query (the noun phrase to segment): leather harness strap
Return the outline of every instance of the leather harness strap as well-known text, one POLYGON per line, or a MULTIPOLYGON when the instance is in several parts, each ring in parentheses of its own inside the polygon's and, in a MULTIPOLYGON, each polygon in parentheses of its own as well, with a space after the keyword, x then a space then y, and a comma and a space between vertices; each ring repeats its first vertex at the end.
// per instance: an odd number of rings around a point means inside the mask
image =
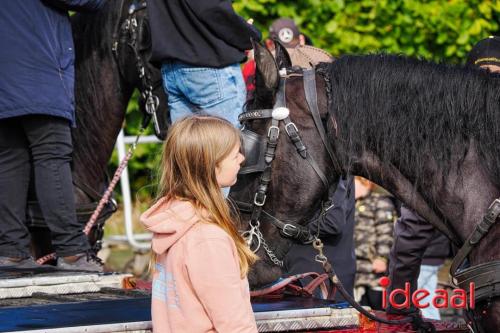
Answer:
POLYGON ((477 224, 473 232, 465 242, 456 255, 450 268, 450 273, 453 279, 454 284, 465 290, 469 290, 469 283, 473 282, 475 286, 475 299, 477 302, 495 297, 500 296, 500 260, 484 263, 460 270, 461 265, 471 252, 475 248, 488 232, 492 226, 496 223, 500 214, 500 199, 495 199, 488 209, 481 222, 477 224))
MULTIPOLYGON (((308 228, 296 223, 285 223, 276 218, 264 210, 268 187, 271 181, 272 163, 274 160, 280 132, 279 123, 283 120, 285 131, 296 148, 299 155, 309 163, 322 182, 326 189, 324 201, 329 204, 322 204, 322 207, 331 207, 328 196, 328 190, 330 186, 328 179, 312 156, 308 151, 302 139, 296 126, 291 120, 288 113, 281 120, 274 115, 275 110, 282 108, 286 109, 286 81, 288 77, 285 73, 281 78, 273 109, 263 109, 247 111, 239 115, 240 122, 257 119, 267 119, 271 118, 271 125, 268 130, 267 143, 264 154, 265 166, 260 177, 258 186, 252 204, 236 201, 237 206, 243 211, 247 212, 251 212, 250 225, 250 229, 258 227, 259 222, 263 217, 279 229, 281 234, 285 237, 293 239, 304 244, 310 244, 314 238, 308 228)), ((310 111, 314 116, 320 119, 319 111, 317 105, 317 101, 311 101, 307 103, 316 107, 310 111)), ((312 90, 316 90, 315 83, 310 80, 303 83, 307 86, 312 85, 312 90)), ((319 125, 326 141, 326 135, 322 124, 320 120, 319 125)), ((318 219, 322 219, 326 213, 326 209, 323 209, 318 219)), ((315 97, 317 93, 306 95, 306 99, 315 97)), ((335 158, 332 152, 330 156, 333 162, 335 158)), ((290 76, 300 76, 293 72, 290 76)), ((335 183, 335 188, 338 183, 338 178, 335 183)))
POLYGON ((316 80, 316 75, 315 70, 311 69, 303 71, 304 79, 304 90, 306 97, 306 101, 311 111, 312 116, 319 133, 322 141, 327 151, 334 166, 334 170, 336 170, 340 176, 345 174, 342 168, 338 159, 333 152, 333 149, 329 141, 328 141, 320 115, 317 99, 316 80))

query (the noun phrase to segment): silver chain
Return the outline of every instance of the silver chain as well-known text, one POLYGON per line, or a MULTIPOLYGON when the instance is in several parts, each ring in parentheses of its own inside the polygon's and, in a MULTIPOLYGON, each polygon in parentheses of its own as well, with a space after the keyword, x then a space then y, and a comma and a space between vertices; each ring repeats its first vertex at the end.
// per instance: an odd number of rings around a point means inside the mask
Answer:
POLYGON ((278 258, 274 252, 269 246, 266 242, 260 230, 260 224, 257 220, 256 225, 250 224, 250 230, 245 231, 241 234, 252 251, 255 253, 259 250, 261 245, 264 249, 267 255, 272 262, 279 267, 283 267, 284 265, 283 261, 278 259, 278 258), (255 238, 257 246, 252 249, 252 244, 253 246, 255 238))
POLYGON ((268 256, 271 261, 276 265, 280 267, 283 267, 284 265, 283 261, 278 259, 274 252, 271 250, 265 241, 262 235, 261 234, 261 239, 262 245, 268 256))

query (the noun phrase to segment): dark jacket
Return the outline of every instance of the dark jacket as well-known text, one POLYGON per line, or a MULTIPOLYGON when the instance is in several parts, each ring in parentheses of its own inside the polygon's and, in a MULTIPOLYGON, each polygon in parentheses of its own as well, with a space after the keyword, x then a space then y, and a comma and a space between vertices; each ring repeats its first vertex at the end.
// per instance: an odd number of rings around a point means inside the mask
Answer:
MULTIPOLYGON (((401 208, 401 216, 395 224, 394 233, 394 242, 391 250, 389 264, 389 275, 391 282, 387 292, 388 296, 393 289, 404 289, 406 281, 410 283, 410 295, 417 289, 417 282, 424 254, 429 245, 438 232, 431 224, 424 220, 415 213, 403 205, 401 208)), ((389 305, 387 312, 394 313, 404 313, 418 311, 412 306, 408 309, 397 310, 389 305)), ((400 305, 403 300, 396 296, 396 300, 400 305)))
POLYGON ((152 54, 151 61, 157 65, 169 61, 179 61, 195 66, 220 68, 237 63, 243 62, 246 58, 244 51, 252 48, 250 39, 260 40, 260 34, 256 28, 249 24, 241 17, 235 13, 232 7, 232 1, 228 0, 150 0, 147 7, 151 29, 152 41, 152 54))
MULTIPOLYGON (((355 193, 353 177, 349 177, 346 181, 340 180, 336 191, 330 194, 334 207, 329 210, 323 223, 312 222, 308 226, 312 233, 316 234, 319 226, 319 235, 324 245, 324 253, 332 264, 339 278, 348 292, 352 295, 353 291, 356 268, 355 249, 353 236, 354 228, 355 206, 355 193)), ((285 265, 286 273, 290 275, 306 272, 313 272, 324 273, 323 267, 315 261, 316 250, 310 245, 294 244, 287 254, 284 261, 285 265)), ((335 297, 337 301, 343 301, 341 295, 337 292, 335 297)))
POLYGON ((22 0, 20 1, 2 1, 2 7, 0 11, 0 73, 0 119, 8 118, 31 114, 45 114, 63 117, 74 122, 74 51, 71 27, 67 10, 96 10, 104 4, 105 0, 22 0))
MULTIPOLYGON (((422 256, 422 264, 427 265, 442 265, 446 259, 450 256, 451 247, 449 239, 443 234, 438 230, 434 228, 434 230, 430 240, 427 240, 427 245, 424 247, 425 251, 422 256)), ((401 211, 401 215, 397 223, 402 223, 407 224, 409 223, 428 224, 424 219, 414 212, 403 205, 401 211)))

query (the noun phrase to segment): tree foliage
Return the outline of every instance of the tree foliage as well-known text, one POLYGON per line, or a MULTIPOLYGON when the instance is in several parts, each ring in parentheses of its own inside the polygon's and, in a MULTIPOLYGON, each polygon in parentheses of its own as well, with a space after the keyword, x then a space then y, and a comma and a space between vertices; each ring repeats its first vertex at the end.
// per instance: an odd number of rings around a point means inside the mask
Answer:
POLYGON ((268 0, 235 0, 234 8, 243 16, 253 18, 257 26, 266 34, 269 26, 274 19, 281 17, 293 18, 301 30, 311 38, 316 46, 327 50, 334 55, 380 52, 397 53, 456 63, 462 62, 474 43, 481 39, 498 32, 500 13, 500 3, 496 1, 460 0, 440 0, 428 1, 406 0, 353 0, 349 1, 337 0, 298 0, 290 1, 268 0))

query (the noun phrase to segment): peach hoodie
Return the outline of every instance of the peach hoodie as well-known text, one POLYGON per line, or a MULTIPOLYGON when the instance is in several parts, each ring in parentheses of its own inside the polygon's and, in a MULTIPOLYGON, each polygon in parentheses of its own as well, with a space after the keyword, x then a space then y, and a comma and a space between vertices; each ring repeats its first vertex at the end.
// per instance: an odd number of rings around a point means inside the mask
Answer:
POLYGON ((183 201, 168 201, 163 198, 141 215, 141 222, 153 233, 152 250, 158 255, 152 285, 152 312, 153 332, 162 333, 179 333, 218 332, 222 333, 257 332, 255 320, 250 303, 249 286, 246 278, 241 279, 237 251, 234 242, 226 232, 216 225, 202 221, 191 204, 183 201))

